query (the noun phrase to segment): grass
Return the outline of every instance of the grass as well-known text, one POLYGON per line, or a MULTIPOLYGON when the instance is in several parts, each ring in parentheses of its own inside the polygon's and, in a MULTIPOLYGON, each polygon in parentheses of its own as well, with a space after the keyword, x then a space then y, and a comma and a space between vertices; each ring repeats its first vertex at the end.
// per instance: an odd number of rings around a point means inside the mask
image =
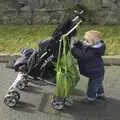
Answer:
MULTIPOLYGON (((50 37, 56 26, 54 25, 34 25, 30 26, 26 25, 0 25, 0 53, 18 53, 21 48, 31 47, 36 48, 37 46, 36 41, 38 40, 42 40, 47 38, 50 37)), ((92 29, 100 31, 102 34, 107 46, 106 55, 120 55, 120 26, 114 26, 116 25, 108 26, 109 25, 103 26, 97 26, 93 25, 93 26, 88 25, 83 25, 79 27, 78 32, 78 38, 81 40, 85 32, 92 29)))
POLYGON ((14 25, 0 25, 0 52, 4 53, 8 52, 6 53, 14 53, 19 52, 20 49, 24 47, 37 47, 36 42, 34 41, 39 40, 45 39, 45 38, 50 36, 52 31, 53 31, 54 27, 52 26, 48 26, 50 25, 46 26, 41 25, 39 26, 40 25, 33 26, 29 26, 25 25, 27 26, 21 25, 23 26, 18 25, 12 26, 14 25))

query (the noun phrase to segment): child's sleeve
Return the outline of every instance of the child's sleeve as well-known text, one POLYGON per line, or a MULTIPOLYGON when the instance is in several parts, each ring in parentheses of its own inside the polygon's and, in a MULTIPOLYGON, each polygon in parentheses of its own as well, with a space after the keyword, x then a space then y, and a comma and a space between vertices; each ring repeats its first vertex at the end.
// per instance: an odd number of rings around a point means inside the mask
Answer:
POLYGON ((71 48, 71 52, 73 56, 77 59, 79 59, 82 53, 82 46, 83 46, 82 42, 78 41, 76 42, 73 44, 72 44, 71 48))
POLYGON ((74 46, 71 48, 72 55, 77 59, 80 59, 82 56, 82 51, 78 48, 74 46))
POLYGON ((96 54, 102 56, 105 54, 106 46, 104 43, 100 48, 95 48, 93 49, 96 54))
POLYGON ((84 60, 85 59, 89 59, 95 56, 95 54, 92 49, 86 50, 82 50, 78 48, 74 47, 71 49, 72 54, 75 58, 80 60, 80 59, 84 60))

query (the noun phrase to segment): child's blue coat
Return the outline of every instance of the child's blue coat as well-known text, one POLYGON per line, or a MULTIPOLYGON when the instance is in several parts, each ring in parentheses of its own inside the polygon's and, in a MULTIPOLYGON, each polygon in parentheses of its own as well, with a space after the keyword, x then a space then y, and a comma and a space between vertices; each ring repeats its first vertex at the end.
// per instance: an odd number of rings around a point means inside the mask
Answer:
POLYGON ((106 46, 105 48, 105 43, 103 41, 99 41, 101 42, 97 45, 93 46, 84 46, 83 43, 79 42, 73 44, 73 46, 71 50, 74 57, 77 59, 79 67, 80 73, 81 74, 87 77, 92 78, 97 78, 95 77, 103 76, 104 74, 104 64, 102 59, 102 55, 104 55, 105 50, 106 46))

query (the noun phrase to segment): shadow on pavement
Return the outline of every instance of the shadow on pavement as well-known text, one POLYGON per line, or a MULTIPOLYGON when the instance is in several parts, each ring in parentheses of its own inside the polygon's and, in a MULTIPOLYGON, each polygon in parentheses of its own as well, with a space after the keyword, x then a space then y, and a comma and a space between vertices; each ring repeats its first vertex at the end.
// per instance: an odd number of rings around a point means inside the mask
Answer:
POLYGON ((18 111, 26 112, 30 113, 34 113, 35 111, 36 106, 30 103, 26 103, 26 102, 21 101, 18 103, 17 104, 14 109, 18 111))
POLYGON ((111 98, 106 98, 106 100, 100 100, 95 103, 96 104, 88 105, 81 103, 81 101, 74 101, 74 104, 70 107, 63 110, 62 112, 69 114, 73 116, 75 120, 79 120, 81 118, 83 120, 119 120, 120 118, 120 100, 115 99, 111 98))
POLYGON ((30 85, 28 88, 24 89, 24 92, 32 93, 36 94, 40 94, 41 93, 41 89, 43 88, 40 88, 30 85))

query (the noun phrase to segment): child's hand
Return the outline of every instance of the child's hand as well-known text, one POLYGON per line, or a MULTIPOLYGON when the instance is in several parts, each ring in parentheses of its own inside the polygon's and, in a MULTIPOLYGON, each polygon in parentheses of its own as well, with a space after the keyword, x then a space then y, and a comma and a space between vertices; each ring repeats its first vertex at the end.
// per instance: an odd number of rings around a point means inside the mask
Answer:
POLYGON ((83 44, 81 41, 78 41, 74 43, 74 45, 75 47, 80 48, 84 45, 83 44))
POLYGON ((83 45, 86 46, 91 46, 93 44, 89 42, 88 43, 85 39, 85 41, 83 41, 83 45))

